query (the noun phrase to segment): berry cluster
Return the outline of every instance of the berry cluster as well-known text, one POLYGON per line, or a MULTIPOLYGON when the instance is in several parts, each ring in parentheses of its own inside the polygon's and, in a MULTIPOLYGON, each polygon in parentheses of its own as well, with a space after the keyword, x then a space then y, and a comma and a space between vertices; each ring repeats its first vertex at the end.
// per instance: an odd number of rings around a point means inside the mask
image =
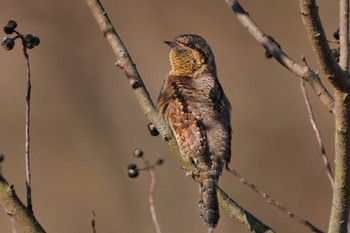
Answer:
POLYGON ((5 33, 9 35, 14 33, 17 35, 13 38, 9 37, 4 37, 1 44, 6 50, 12 50, 15 44, 15 40, 19 38, 22 40, 22 44, 26 47, 25 48, 31 49, 40 44, 40 38, 31 34, 24 35, 19 32, 16 30, 17 26, 17 24, 14 20, 10 20, 7 24, 3 29, 5 33))
POLYGON ((128 176, 131 178, 135 178, 138 177, 140 171, 145 170, 152 169, 156 166, 158 165, 162 165, 164 163, 164 159, 160 157, 153 165, 150 164, 147 159, 144 158, 144 153, 142 150, 136 149, 135 149, 133 153, 133 156, 137 158, 142 158, 144 161, 146 165, 146 167, 144 168, 138 168, 138 166, 136 164, 132 163, 128 164, 127 168, 128 172, 128 176))

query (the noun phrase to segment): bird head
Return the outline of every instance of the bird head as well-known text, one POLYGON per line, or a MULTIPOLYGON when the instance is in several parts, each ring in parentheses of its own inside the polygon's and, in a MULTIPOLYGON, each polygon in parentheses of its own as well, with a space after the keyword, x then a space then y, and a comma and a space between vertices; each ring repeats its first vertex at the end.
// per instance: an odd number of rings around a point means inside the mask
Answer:
POLYGON ((175 75, 188 76, 192 77, 199 73, 203 72, 207 69, 215 70, 215 65, 214 56, 209 46, 205 40, 201 37, 197 35, 189 34, 183 34, 175 37, 174 41, 163 41, 171 48, 169 57, 172 68, 171 73, 175 75))

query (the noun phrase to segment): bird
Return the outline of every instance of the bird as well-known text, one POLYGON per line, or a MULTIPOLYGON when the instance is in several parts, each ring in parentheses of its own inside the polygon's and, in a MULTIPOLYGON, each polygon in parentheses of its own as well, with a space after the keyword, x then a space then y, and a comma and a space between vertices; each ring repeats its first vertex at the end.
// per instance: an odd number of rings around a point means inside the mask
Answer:
POLYGON ((208 228, 213 230, 217 225, 220 217, 217 190, 218 181, 224 167, 227 169, 231 158, 231 146, 232 130, 230 121, 231 115, 231 106, 229 101, 225 94, 217 76, 214 54, 205 39, 198 35, 192 34, 182 34, 175 37, 174 41, 164 41, 170 48, 169 58, 171 66, 171 70, 165 79, 158 98, 157 105, 157 109, 159 113, 170 127, 176 139, 182 157, 188 161, 192 162, 197 170, 191 175, 199 178, 199 215, 201 219, 208 228))

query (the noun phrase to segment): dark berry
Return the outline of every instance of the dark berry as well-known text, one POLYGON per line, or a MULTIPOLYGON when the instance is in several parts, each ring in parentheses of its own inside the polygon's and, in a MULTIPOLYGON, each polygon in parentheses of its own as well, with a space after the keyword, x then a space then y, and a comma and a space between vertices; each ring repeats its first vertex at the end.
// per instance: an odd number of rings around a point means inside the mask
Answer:
POLYGON ((159 134, 159 133, 156 127, 151 123, 149 123, 148 126, 147 125, 149 131, 152 136, 158 136, 159 134))
POLYGON ((139 158, 141 158, 143 155, 144 154, 142 150, 136 149, 135 149, 133 153, 134 157, 139 158))
POLYGON ((39 37, 35 37, 37 36, 33 37, 34 38, 30 41, 36 46, 38 46, 40 44, 40 40, 39 37))
POLYGON ((340 38, 339 29, 333 33, 333 37, 337 40, 341 39, 340 38))
POLYGON ((1 44, 6 50, 10 50, 14 47, 15 43, 14 39, 6 37, 4 38, 3 39, 3 40, 1 44))
POLYGON ((133 163, 129 164, 128 164, 127 168, 128 170, 132 169, 136 169, 137 167, 137 165, 133 163))
POLYGON ((9 20, 6 26, 10 27, 10 28, 14 29, 18 26, 17 25, 16 21, 13 20, 9 20))
POLYGON ((135 169, 129 169, 128 172, 128 176, 131 178, 135 178, 139 175, 139 171, 135 169))
POLYGON ((27 34, 26 36, 25 34, 24 40, 28 43, 32 43, 33 35, 31 34, 27 34))
POLYGON ((11 19, 3 29, 6 34, 12 34, 15 30, 16 26, 17 28, 17 23, 14 21, 12 20, 11 19))
POLYGON ((14 29, 10 27, 6 26, 3 28, 3 31, 7 34, 12 34, 14 31, 14 29))

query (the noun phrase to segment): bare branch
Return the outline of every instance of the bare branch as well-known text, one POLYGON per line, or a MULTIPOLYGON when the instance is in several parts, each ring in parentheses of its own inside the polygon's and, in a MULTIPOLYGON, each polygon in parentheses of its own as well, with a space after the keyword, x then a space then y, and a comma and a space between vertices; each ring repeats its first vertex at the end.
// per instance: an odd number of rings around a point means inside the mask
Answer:
POLYGON ((221 207, 227 212, 229 216, 239 222, 244 226, 248 228, 251 231, 257 233, 271 233, 276 232, 262 222, 254 217, 253 215, 246 211, 241 207, 229 196, 228 196, 219 186, 217 190, 218 194, 218 199, 221 207))
POLYGON ((349 0, 340 0, 340 25, 339 29, 340 37, 340 57, 339 64, 342 68, 344 71, 349 72, 349 0))
POLYGON ((287 54, 282 51, 276 43, 259 28, 240 4, 238 0, 225 0, 228 5, 232 10, 235 14, 237 18, 242 24, 257 41, 259 43, 282 65, 298 77, 303 78, 308 82, 321 101, 327 108, 329 112, 333 112, 334 104, 334 100, 333 98, 323 84, 319 76, 312 70, 308 67, 298 63, 291 59, 287 54))
POLYGON ((7 213, 15 220, 19 228, 22 233, 45 233, 45 231, 36 219, 34 215, 30 212, 28 210, 24 204, 20 200, 16 194, 12 185, 11 187, 1 175, 0 178, 0 203, 4 208, 7 213))
POLYGON ((316 136, 319 146, 321 154, 324 164, 326 171, 327 176, 333 189, 334 189, 334 178, 327 155, 323 142, 321 135, 316 123, 310 102, 308 97, 303 79, 300 79, 300 85, 304 98, 308 113, 311 124, 316 136))
POLYGON ((337 64, 330 50, 318 12, 318 8, 315 0, 299 0, 303 20, 314 52, 320 67, 326 75, 328 79, 334 87, 335 99, 335 151, 335 183, 332 202, 332 207, 329 226, 329 233, 343 233, 347 232, 348 219, 349 215, 350 193, 350 141, 349 143, 350 133, 349 123, 350 115, 350 106, 349 89, 350 85, 348 69, 348 43, 349 31, 348 19, 349 15, 349 3, 344 1, 340 1, 340 24, 342 32, 340 34, 342 37, 341 44, 343 52, 341 56, 342 62, 342 68, 337 64), (343 66, 347 70, 342 70, 343 66))
POLYGON ((338 89, 346 89, 350 86, 350 82, 348 79, 348 74, 342 70, 342 69, 338 64, 333 56, 326 36, 318 13, 318 7, 315 0, 299 0, 302 17, 310 42, 318 63, 320 67, 332 85, 338 89))
MULTIPOLYGON (((190 161, 185 160, 183 156, 182 157, 174 137, 169 127, 158 113, 144 85, 142 80, 137 71, 125 47, 116 32, 100 2, 97 0, 86 0, 86 1, 92 12, 101 30, 111 46, 117 60, 116 64, 124 70, 128 78, 134 92, 141 107, 141 108, 148 118, 156 127, 168 146, 170 150, 179 161, 181 165, 185 170, 193 173, 196 169, 190 161)), ((229 213, 229 215, 250 229, 255 232, 274 232, 273 230, 254 217, 249 213, 239 206, 223 191, 218 186, 218 197, 220 201, 220 205, 229 213), (246 217, 250 217, 248 222, 246 217), (262 228, 265 231, 261 231, 262 228)))
POLYGON ((242 183, 246 185, 254 191, 259 194, 264 198, 265 198, 268 203, 276 207, 280 210, 299 223, 309 228, 311 231, 319 233, 323 233, 322 231, 308 221, 295 214, 295 213, 285 207, 280 203, 274 200, 271 196, 264 192, 259 188, 241 175, 234 169, 228 167, 228 171, 241 181, 242 183))

